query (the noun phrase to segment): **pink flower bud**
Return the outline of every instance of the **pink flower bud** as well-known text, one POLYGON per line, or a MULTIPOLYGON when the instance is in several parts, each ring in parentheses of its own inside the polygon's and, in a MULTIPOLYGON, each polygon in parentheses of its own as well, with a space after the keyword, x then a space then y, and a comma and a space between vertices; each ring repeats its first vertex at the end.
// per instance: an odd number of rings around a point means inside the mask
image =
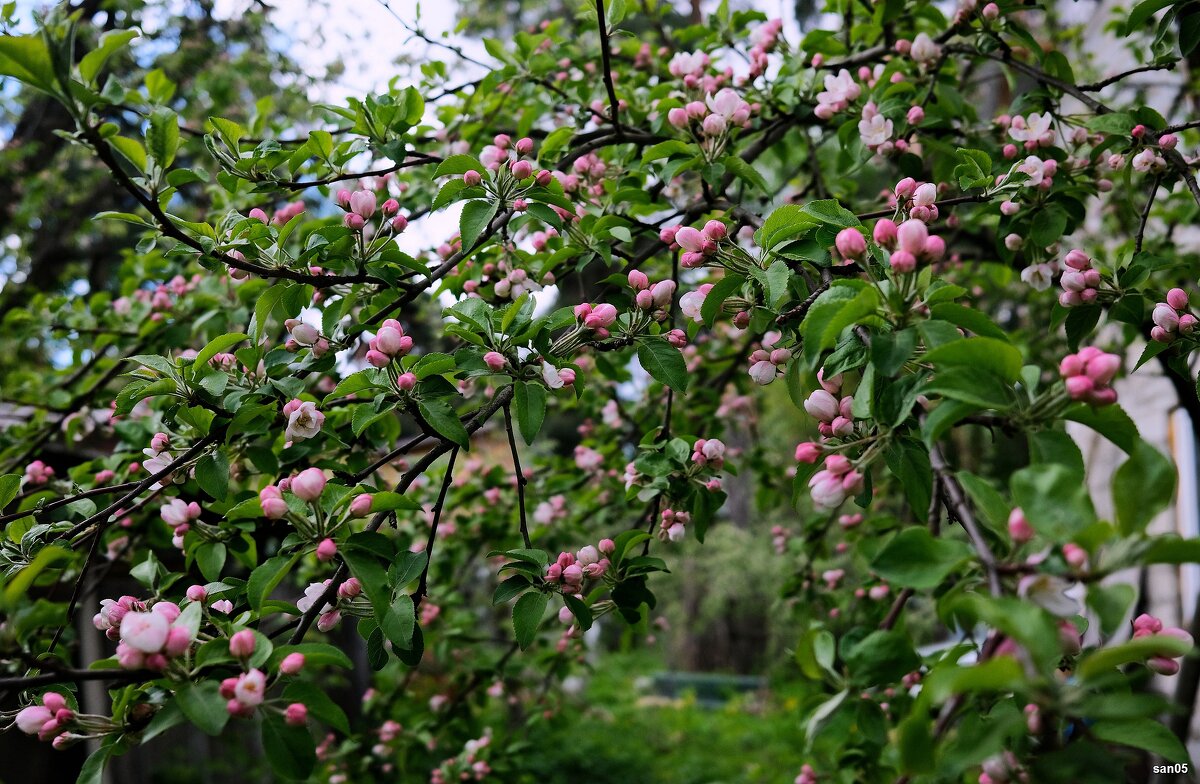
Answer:
POLYGON ((1180 288, 1173 288, 1168 292, 1166 300, 1169 305, 1176 310, 1186 310, 1189 306, 1189 298, 1186 292, 1180 288))
POLYGON ((533 151, 534 143, 530 137, 523 137, 516 142, 515 148, 518 154, 526 155, 533 151))
POLYGON ((330 538, 324 538, 318 544, 315 551, 317 557, 320 562, 326 562, 332 559, 337 554, 337 544, 330 538))
POLYGON ((357 496, 352 500, 349 506, 349 510, 352 516, 356 518, 360 518, 365 517, 371 513, 372 505, 372 495, 368 493, 364 493, 357 496))
POLYGON ((517 180, 522 180, 526 179, 532 175, 532 164, 524 160, 519 160, 512 163, 510 168, 513 175, 517 180))
POLYGON ((484 355, 483 359, 488 368, 493 372, 499 372, 506 366, 506 361, 503 355, 495 351, 489 351, 484 355))
POLYGON ((590 312, 584 319, 584 325, 591 329, 606 328, 612 325, 616 320, 618 314, 616 308, 610 304, 604 303, 596 306, 590 312))
POLYGON ((493 145, 501 150, 507 149, 511 143, 511 136, 502 133, 495 136, 493 140, 493 145))
POLYGON ((480 185, 482 181, 482 176, 477 170, 469 170, 464 173, 463 179, 465 184, 469 187, 474 187, 480 185))
POLYGON ((606 538, 600 541, 597 548, 603 555, 611 555, 615 550, 615 542, 611 539, 606 538))
POLYGON ((252 208, 248 214, 249 219, 257 220, 265 224, 269 222, 269 219, 266 213, 260 208, 252 208))
POLYGON ((705 225, 703 229, 703 234, 707 237, 715 242, 722 240, 727 236, 728 230, 727 226, 722 222, 718 220, 709 220, 705 225))
POLYGON ((305 726, 307 719, 307 707, 302 703, 290 703, 285 710, 285 723, 291 726, 305 726))
POLYGON ((925 224, 919 220, 909 219, 899 226, 897 232, 897 239, 899 248, 915 256, 921 255, 924 251, 926 242, 928 238, 928 230, 925 224))
POLYGON ((1021 508, 1018 507, 1013 509, 1009 516, 1007 525, 1010 536, 1016 544, 1021 544, 1027 542, 1033 538, 1034 532, 1027 520, 1021 508))
POLYGON ((256 639, 253 631, 247 629, 243 629, 233 634, 229 640, 229 644, 230 654, 237 658, 247 658, 253 654, 256 646, 256 639))
POLYGON ((1168 133, 1161 136, 1158 141, 1159 146, 1164 149, 1171 150, 1177 146, 1178 138, 1175 134, 1168 133))
POLYGON ((918 105, 913 105, 908 111, 906 116, 907 122, 911 125, 919 125, 925 119, 925 113, 924 108, 918 105))
POLYGON ((999 17, 1000 13, 1000 9, 996 3, 992 2, 986 4, 982 10, 981 13, 984 18, 989 21, 993 21, 999 17))
POLYGON ((917 263, 916 258, 912 253, 902 250, 897 250, 891 254, 889 261, 890 266, 893 271, 899 274, 907 274, 913 272, 916 268, 917 263))
POLYGON ((905 177, 896 184, 894 191, 895 196, 899 199, 907 199, 912 197, 916 191, 917 187, 917 183, 915 179, 911 177, 905 177))
POLYGON ((1067 543, 1063 545, 1063 555, 1068 564, 1077 569, 1083 568, 1086 564, 1087 560, 1087 552, 1077 545, 1073 543, 1067 543))
POLYGON ((350 208, 351 212, 361 216, 364 220, 372 217, 376 210, 377 202, 377 198, 374 192, 366 190, 360 190, 352 193, 350 199, 350 208))
POLYGON ((649 281, 648 277, 645 273, 635 269, 630 271, 628 275, 628 282, 631 288, 636 291, 640 291, 646 289, 649 285, 649 281))
POLYGON ((362 592, 362 586, 360 581, 356 578, 350 577, 340 584, 337 591, 338 597, 342 599, 351 599, 359 596, 362 592))
POLYGON ((186 596, 190 601, 197 602, 203 602, 207 596, 207 592, 204 586, 200 585, 190 585, 186 591, 186 596))
POLYGON ((1003 215, 1008 216, 1014 215, 1020 210, 1020 205, 1010 200, 1006 200, 1001 204, 1000 208, 1003 215))
POLYGON ((399 389, 403 391, 409 391, 415 388, 418 380, 414 374, 410 372, 407 372, 397 377, 396 384, 399 389))
POLYGON ((298 673, 303 669, 305 662, 305 656, 297 652, 293 652, 284 657, 279 666, 280 672, 287 675, 293 675, 298 673))
POLYGON ((890 248, 896 240, 898 231, 896 223, 890 219, 885 218, 878 221, 875 225, 873 231, 873 237, 875 242, 880 245, 890 248))
POLYGON ((846 259, 859 259, 866 251, 866 242, 861 232, 854 228, 844 228, 836 236, 835 245, 839 253, 846 259))
POLYGON ((924 256, 931 261, 936 261, 942 258, 945 252, 945 241, 940 237, 935 235, 930 237, 926 240, 924 256))
POLYGON ((312 467, 299 473, 291 482, 291 492, 304 501, 314 501, 320 498, 326 484, 326 477, 320 468, 312 467))

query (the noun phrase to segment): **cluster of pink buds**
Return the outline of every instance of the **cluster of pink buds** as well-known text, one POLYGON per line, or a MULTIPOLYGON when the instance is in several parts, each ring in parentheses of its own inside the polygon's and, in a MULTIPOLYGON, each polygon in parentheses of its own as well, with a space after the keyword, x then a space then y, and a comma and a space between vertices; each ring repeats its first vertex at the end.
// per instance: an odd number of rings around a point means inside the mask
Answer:
MULTIPOLYGON (((149 474, 156 474, 170 466, 175 459, 169 450, 170 444, 169 438, 166 433, 159 432, 152 437, 149 448, 143 450, 143 454, 148 458, 142 462, 142 466, 149 474)), ((170 477, 164 477, 165 481, 170 477)))
POLYGON ((728 228, 719 220, 709 220, 701 231, 687 226, 673 226, 664 228, 660 233, 660 239, 669 245, 677 245, 684 250, 680 262, 686 268, 694 268, 702 266, 706 258, 716 254, 719 242, 728 236, 728 228))
POLYGON ((257 669, 252 669, 237 676, 224 679, 221 683, 219 689, 220 695, 227 700, 226 708, 229 714, 236 717, 247 718, 253 716, 256 708, 263 703, 267 686, 265 673, 257 669))
MULTIPOLYGON (((321 598, 329 586, 330 580, 313 583, 306 588, 304 594, 296 603, 297 609, 306 614, 321 598)), ((327 632, 334 628, 341 620, 341 609, 329 604, 324 604, 318 612, 317 629, 322 632, 327 632)), ((337 595, 339 600, 348 600, 357 597, 361 592, 361 583, 355 578, 349 578, 338 586, 337 595)))
POLYGON ((289 331, 289 337, 285 344, 285 349, 290 352, 294 352, 303 347, 311 348, 314 357, 319 358, 329 351, 330 345, 328 341, 321 336, 317 328, 299 319, 292 318, 285 321, 285 326, 289 331))
POLYGON ((640 310, 653 311, 655 319, 660 321, 665 319, 674 297, 676 286, 674 280, 663 280, 651 284, 647 275, 639 270, 631 270, 628 276, 628 283, 635 292, 635 304, 640 310))
POLYGON ((1131 162, 1131 166, 1137 173, 1160 172, 1166 168, 1166 160, 1158 151, 1152 148, 1145 148, 1134 156, 1131 162))
POLYGON ((882 219, 875 225, 873 233, 875 241, 882 246, 892 251, 889 262, 893 271, 899 274, 906 274, 916 271, 918 260, 933 262, 941 259, 945 252, 945 242, 939 237, 930 235, 924 222, 914 217, 897 226, 891 219, 882 219))
POLYGON ((858 124, 859 135, 863 144, 872 152, 885 156, 894 151, 898 147, 892 140, 894 125, 893 121, 880 113, 876 104, 872 101, 868 101, 863 108, 861 118, 858 124))
POLYGON ((776 18, 763 23, 753 30, 750 36, 751 47, 748 52, 748 58, 750 62, 750 72, 748 76, 751 80, 765 73, 768 66, 768 54, 775 49, 783 24, 781 19, 776 18))
POLYGON ((42 485, 47 483, 55 474, 55 469, 49 465, 40 460, 34 460, 26 466, 24 474, 24 480, 27 485, 42 485))
POLYGON ((724 466, 726 447, 723 442, 717 439, 699 439, 694 442, 691 461, 697 465, 719 471, 724 466))
POLYGON ((671 59, 668 64, 668 71, 673 77, 685 79, 685 85, 692 89, 699 83, 693 80, 690 84, 686 81, 689 76, 694 80, 702 76, 711 63, 709 55, 704 52, 696 52, 692 53, 678 52, 671 59))
POLYGON ((825 458, 824 468, 813 475, 809 482, 810 494, 814 504, 819 510, 834 510, 843 503, 847 497, 862 492, 864 485, 864 476, 854 468, 849 459, 841 455, 831 455, 825 458))
POLYGON ((791 534, 787 529, 780 525, 776 525, 771 527, 772 543, 774 551, 779 555, 785 554, 791 534))
POLYGON ((658 536, 660 540, 676 542, 682 541, 686 535, 686 527, 690 522, 690 513, 683 511, 675 511, 671 509, 666 509, 661 512, 658 536))
POLYGON ((1032 151, 1042 147, 1052 147, 1056 141, 1056 133, 1053 127, 1053 116, 1047 112, 1042 114, 1032 113, 1025 117, 1019 115, 1011 118, 1004 116, 998 118, 1002 126, 1007 125, 1009 135, 1014 141, 1021 142, 1027 151, 1032 151))
POLYGON ((1095 406, 1109 405, 1116 402, 1117 394, 1110 384, 1121 364, 1120 356, 1105 353, 1094 347, 1085 347, 1077 353, 1066 356, 1060 363, 1059 369, 1061 375, 1065 380, 1067 391, 1071 399, 1089 403, 1095 406))
MULTIPOLYGON (((813 391, 803 404, 806 411, 818 421, 818 430, 823 437, 846 437, 853 433, 853 418, 852 414, 853 396, 843 396, 840 400, 826 388, 813 391)), ((812 462, 805 459, 803 462, 812 462)), ((836 386, 832 392, 837 391, 836 386)), ((798 447, 797 454, 801 452, 798 447)))
POLYGON ((1028 186, 1048 190, 1053 186, 1053 179, 1057 172, 1058 164, 1054 159, 1043 159, 1035 155, 1030 155, 1020 164, 1016 167, 1016 171, 1028 175, 1028 186))
POLYGON ((723 88, 714 95, 708 95, 704 101, 691 101, 683 107, 674 107, 668 111, 668 122, 675 128, 692 130, 697 128, 703 137, 719 137, 734 128, 742 128, 748 125, 752 109, 751 105, 740 97, 737 92, 730 88, 723 88))
POLYGON ((124 596, 116 602, 102 601, 101 611, 93 620, 94 625, 112 638, 112 631, 116 629, 118 638, 117 657, 120 666, 126 669, 164 670, 170 660, 187 652, 194 641, 194 630, 177 623, 181 613, 179 606, 169 601, 155 602, 147 612, 144 604, 129 596, 124 596))
POLYGON ((201 515, 201 508, 197 502, 186 502, 181 499, 177 498, 171 501, 160 509, 160 516, 173 530, 172 542, 176 548, 183 549, 184 537, 190 528, 190 523, 201 515))
POLYGON ((346 212, 343 218, 344 225, 354 231, 362 231, 368 220, 372 218, 378 209, 384 219, 391 219, 391 228, 398 234, 407 228, 407 219, 399 213, 399 203, 394 199, 389 198, 380 207, 376 194, 370 190, 351 191, 343 189, 336 193, 336 203, 346 212))
MULTIPOLYGON (((1186 643, 1190 649, 1194 645, 1194 641, 1191 635, 1184 629, 1177 627, 1165 627, 1161 620, 1151 615, 1144 613, 1132 621, 1133 631, 1132 635, 1134 639, 1159 635, 1173 637, 1186 643)), ((1175 675, 1181 669, 1177 659, 1182 657, 1181 654, 1152 656, 1147 662, 1147 666, 1156 673, 1169 676, 1175 675)))
POLYGON ((545 578, 548 583, 560 585, 563 593, 577 595, 582 593, 582 586, 585 579, 599 579, 605 574, 611 565, 607 557, 615 551, 615 543, 609 539, 604 539, 596 546, 588 545, 581 548, 577 553, 561 552, 556 561, 548 565, 545 578))
POLYGON ((615 306, 607 303, 592 305, 588 303, 582 303, 574 307, 574 314, 584 327, 593 331, 598 338, 607 338, 610 334, 608 328, 616 322, 618 316, 618 312, 615 306))
POLYGON ((937 185, 930 182, 919 182, 910 177, 905 177, 898 182, 893 190, 893 195, 897 207, 907 210, 910 218, 927 223, 934 221, 939 217, 939 211, 935 203, 938 193, 937 185))
POLYGON ((835 114, 844 110, 861 95, 861 87, 847 69, 841 69, 835 74, 829 74, 825 76, 824 81, 825 90, 817 94, 817 104, 813 113, 819 118, 825 120, 832 118, 835 114))
MULTIPOLYGON (((532 152, 534 145, 533 140, 525 136, 514 143, 508 134, 500 134, 494 137, 492 145, 485 146, 480 154, 480 161, 489 171, 498 172, 507 167, 514 179, 523 181, 534 175, 534 168, 531 162, 522 158, 532 152)), ((479 172, 473 170, 464 173, 464 182, 469 186, 479 186, 482 182, 482 177, 479 172)), ((537 174, 537 183, 544 186, 549 183, 551 174, 540 170, 537 174)))
POLYGON ((760 385, 767 385, 785 373, 785 367, 792 357, 791 349, 776 346, 782 335, 774 330, 765 334, 762 339, 760 347, 752 352, 749 357, 750 367, 748 372, 753 381, 760 385))
POLYGON ((493 771, 486 760, 478 758, 480 753, 490 745, 491 738, 490 731, 484 733, 480 738, 469 740, 464 744, 463 752, 456 756, 444 760, 440 766, 431 771, 429 784, 451 784, 451 782, 482 781, 493 771))
POLYGON ((817 784, 818 780, 814 768, 808 764, 803 764, 799 775, 794 780, 794 784, 817 784))
POLYGON ((260 208, 251 209, 248 214, 248 217, 253 220, 257 220, 265 224, 269 223, 273 223, 278 226, 282 226, 305 211, 305 204, 301 201, 295 201, 287 204, 278 210, 269 218, 266 212, 260 208))
POLYGON ((396 319, 386 319, 376 334, 369 342, 369 349, 366 355, 367 362, 377 368, 386 367, 393 359, 404 356, 412 349, 413 343, 412 337, 405 334, 402 325, 396 319))
POLYGON ((1100 271, 1092 266, 1092 260, 1080 249, 1073 249, 1064 256, 1064 262, 1068 269, 1061 275, 1060 284, 1063 290, 1059 297, 1059 304, 1068 308, 1095 302, 1098 296, 1101 279, 1100 271))
POLYGON ((76 713, 69 708, 65 697, 57 692, 47 692, 41 695, 41 704, 28 706, 17 713, 15 717, 15 725, 20 731, 30 735, 36 735, 41 741, 52 741, 55 748, 63 748, 75 740, 67 732, 69 726, 76 718, 76 713))
POLYGON ((1183 289, 1173 288, 1168 293, 1165 302, 1156 303, 1152 313, 1152 319, 1155 325, 1151 331, 1151 338, 1157 341, 1167 343, 1172 341, 1181 335, 1189 335, 1196 329, 1197 319, 1189 311, 1189 297, 1183 289))

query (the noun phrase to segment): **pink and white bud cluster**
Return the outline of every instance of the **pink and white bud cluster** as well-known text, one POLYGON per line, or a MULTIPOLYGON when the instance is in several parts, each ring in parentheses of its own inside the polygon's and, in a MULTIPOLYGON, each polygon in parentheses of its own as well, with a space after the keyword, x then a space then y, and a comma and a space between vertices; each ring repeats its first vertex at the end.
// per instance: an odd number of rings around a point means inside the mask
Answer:
POLYGON ((1166 160, 1157 150, 1147 147, 1135 155, 1130 163, 1133 170, 1139 173, 1160 172, 1166 168, 1166 160))
POLYGON ((557 494, 541 502, 536 507, 532 516, 533 521, 540 525, 550 525, 561 520, 565 520, 568 516, 566 497, 561 494, 557 494))
POLYGON ((923 65, 931 63, 939 57, 941 53, 941 47, 927 34, 923 32, 917 34, 911 43, 908 54, 916 62, 923 65))
POLYGON ((864 487, 864 476, 855 469, 849 459, 842 455, 831 455, 825 458, 824 468, 813 475, 809 481, 810 495, 814 504, 818 509, 827 511, 835 509, 843 503, 847 497, 861 493, 864 487))
POLYGON ((760 25, 751 32, 749 39, 752 45, 748 52, 748 58, 750 62, 750 70, 747 79, 752 80, 765 73, 769 64, 768 55, 776 47, 783 24, 781 19, 775 18, 760 25))
POLYGON ((686 268, 694 268, 702 266, 706 258, 716 255, 718 251, 718 244, 728 236, 728 229, 725 224, 718 220, 709 220, 701 230, 686 226, 672 226, 664 228, 660 233, 660 239, 669 245, 677 245, 684 251, 679 262, 686 268))
POLYGON ((750 367, 748 372, 755 384, 766 385, 785 374, 785 367, 792 357, 792 351, 786 348, 773 348, 769 350, 765 346, 752 352, 749 357, 750 367))
POLYGON ((24 482, 28 485, 39 485, 46 484, 55 474, 55 469, 49 465, 40 460, 34 460, 26 466, 24 474, 24 482))
POLYGON ((328 341, 321 336, 317 328, 299 319, 292 318, 285 321, 285 326, 289 331, 290 335, 285 344, 286 350, 295 352, 302 347, 310 347, 314 357, 319 358, 329 351, 330 345, 328 341))
MULTIPOLYGON (((499 134, 494 137, 492 145, 485 146, 480 153, 479 160, 489 171, 498 172, 506 168, 517 181, 524 181, 534 174, 533 163, 522 158, 532 152, 534 145, 532 138, 523 137, 514 143, 508 134, 499 134)), ((465 173, 464 182, 469 186, 481 185, 482 177, 479 172, 472 170, 465 173)), ((538 184, 543 185, 547 184, 551 175, 547 173, 538 172, 538 184)))
POLYGON ((817 104, 813 113, 822 120, 828 120, 838 113, 844 110, 861 95, 861 87, 847 69, 841 69, 835 74, 829 74, 824 77, 824 91, 817 93, 817 104))
POLYGON ((583 326, 593 331, 598 338, 606 338, 610 334, 608 328, 614 324, 618 316, 618 312, 615 306, 605 303, 594 305, 587 303, 582 303, 574 307, 574 315, 581 322, 583 326))
POLYGON ((1092 266, 1092 261, 1082 250, 1072 248, 1063 259, 1067 269, 1060 278, 1060 285, 1063 290, 1059 297, 1059 303, 1067 308, 1094 303, 1098 296, 1102 280, 1100 271, 1092 266))
POLYGON ((548 565, 545 577, 546 581, 560 586, 564 594, 578 595, 582 593, 582 587, 585 579, 600 579, 612 565, 606 556, 613 552, 612 540, 601 540, 599 546, 588 545, 581 548, 577 553, 561 552, 556 561, 548 565))
POLYGON ((668 63, 668 72, 673 76, 684 80, 685 84, 689 89, 693 89, 700 84, 700 80, 703 76, 711 63, 708 53, 702 52, 677 52, 668 63))
MULTIPOLYGON (((493 288, 494 292, 497 297, 516 300, 526 293, 540 291, 543 286, 531 278, 526 270, 518 267, 506 271, 504 276, 496 281, 493 288)), ((548 285, 553 282, 552 278, 545 281, 548 285)))
POLYGON ((871 151, 885 156, 894 151, 895 145, 892 141, 894 129, 893 121, 880 113, 876 104, 872 101, 868 101, 863 107, 860 121, 857 126, 862 144, 871 151))
POLYGON ((378 200, 376 194, 369 190, 358 190, 351 192, 345 188, 337 192, 335 199, 339 207, 346 211, 343 220, 344 225, 354 231, 361 231, 368 220, 374 216, 378 207, 378 200))
POLYGON ((543 361, 541 371, 542 377, 548 388, 554 390, 573 385, 576 379, 576 373, 574 369, 568 367, 560 369, 548 361, 543 361))
POLYGON ((316 436, 324 424, 325 416, 322 412, 318 411, 314 402, 294 399, 283 406, 282 413, 287 419, 287 425, 285 431, 285 438, 289 441, 305 440, 316 436))
MULTIPOLYGON (((303 596, 296 603, 297 608, 303 613, 307 613, 325 593, 331 581, 326 581, 313 583, 306 588, 303 596)), ((335 606, 325 603, 318 612, 317 629, 322 632, 328 632, 336 626, 341 618, 341 611, 335 606)), ((361 593, 361 586, 355 578, 350 578, 338 586, 338 599, 349 599, 361 593)))
POLYGON ((656 321, 665 319, 674 297, 676 286, 674 280, 663 280, 651 284, 647 276, 639 270, 632 270, 628 276, 629 285, 635 291, 635 304, 640 310, 655 311, 656 321))
POLYGON ((191 522, 199 518, 202 510, 197 502, 186 502, 181 499, 177 498, 172 500, 160 509, 160 516, 172 529, 173 536, 172 541, 173 545, 182 550, 184 545, 184 537, 190 529, 191 522))
POLYGON ((752 109, 733 89, 726 88, 713 95, 708 95, 705 101, 692 101, 681 107, 674 107, 667 111, 668 124, 680 130, 687 130, 696 136, 712 138, 721 137, 734 128, 747 127, 752 109))
POLYGON ((234 717, 245 718, 252 717, 257 707, 264 702, 267 687, 266 676, 263 672, 257 669, 252 669, 237 676, 224 679, 220 684, 219 692, 222 697, 227 700, 226 707, 228 713, 234 717))
POLYGON ((1165 302, 1156 303, 1152 313, 1152 319, 1155 325, 1150 332, 1153 340, 1166 343, 1174 340, 1181 335, 1191 335, 1196 328, 1197 320, 1189 311, 1189 297, 1183 289, 1173 288, 1168 293, 1165 302))
MULTIPOLYGON (((930 223, 938 218, 940 213, 935 203, 938 195, 937 185, 931 182, 920 182, 910 177, 906 177, 897 182, 893 190, 896 206, 908 212, 910 218, 926 223, 930 223)), ((886 232, 890 231, 885 223, 881 230, 877 223, 877 229, 886 232)))
POLYGON ((111 635, 104 624, 110 624, 114 615, 119 615, 117 657, 119 664, 126 669, 141 669, 164 670, 170 659, 181 656, 189 650, 195 639, 194 631, 178 623, 181 613, 180 607, 172 602, 160 601, 153 604, 148 611, 133 608, 145 605, 126 602, 132 597, 123 597, 118 602, 105 608, 102 602, 102 610, 93 620, 94 624, 111 635))
POLYGON ((914 217, 897 226, 891 219, 882 219, 876 223, 873 233, 876 242, 885 248, 893 249, 889 261, 892 270, 898 274, 907 274, 916 271, 918 261, 927 261, 932 262, 941 259, 945 252, 945 243, 941 237, 930 235, 924 222, 914 217))
POLYGON ((1025 784, 1030 781, 1028 772, 1021 766, 1019 760, 1011 751, 1004 751, 1003 753, 989 758, 982 763, 982 771, 979 777, 979 784, 1025 784))
POLYGON ((1042 114, 1032 113, 1024 117, 1019 115, 1012 117, 1008 124, 1008 134, 1015 141, 1022 143, 1027 151, 1032 151, 1042 147, 1049 147, 1054 145, 1056 141, 1056 133, 1053 127, 1053 117, 1048 111, 1042 114))
POLYGON ((813 391, 803 404, 806 411, 818 421, 818 430, 823 437, 845 437, 853 434, 853 417, 852 413, 853 397, 848 395, 838 398, 824 388, 813 391))
POLYGON ((366 357, 368 363, 377 368, 385 367, 395 359, 406 355, 413 348, 413 340, 411 336, 406 335, 400 322, 394 319, 386 319, 376 334, 369 342, 366 357))
MULTIPOLYGON (((1184 629, 1177 627, 1165 627, 1162 621, 1157 617, 1144 613, 1132 621, 1133 639, 1161 635, 1175 638, 1186 643, 1189 648, 1194 647, 1194 641, 1191 635, 1184 629)), ((1155 672, 1163 675, 1170 676, 1177 674, 1180 668, 1178 659, 1187 654, 1153 655, 1147 662, 1147 666, 1155 672)))
POLYGON ((690 522, 690 513, 683 511, 677 511, 670 509, 666 509, 661 512, 658 536, 659 540, 677 542, 682 541, 686 535, 686 527, 690 522))
POLYGON ((54 741, 55 748, 61 748, 64 744, 58 742, 58 737, 64 734, 77 715, 69 708, 65 697, 57 692, 46 692, 40 696, 41 704, 30 705, 18 712, 15 717, 15 725, 22 732, 29 735, 36 735, 41 741, 54 741))
POLYGON ((1035 155, 1030 155, 1020 164, 1016 167, 1016 171, 1028 175, 1028 186, 1039 188, 1043 190, 1049 190, 1053 184, 1053 177, 1057 174, 1058 163, 1053 159, 1043 159, 1035 155))
POLYGON ((679 300, 680 310, 684 316, 697 323, 703 323, 702 309, 707 295, 714 285, 705 283, 694 290, 682 295, 679 300))
POLYGON ((120 624, 125 614, 132 611, 143 612, 147 610, 147 605, 143 602, 130 595, 123 595, 117 600, 107 599, 101 600, 99 612, 93 617, 93 624, 97 630, 103 631, 110 640, 116 641, 120 639, 120 624))
POLYGON ((1095 406, 1109 405, 1117 401, 1117 392, 1109 386, 1121 364, 1120 356, 1105 353, 1094 347, 1085 347, 1078 352, 1067 356, 1060 362, 1059 370, 1061 375, 1065 380, 1067 391, 1071 399, 1089 403, 1095 406))
POLYGON ((699 439, 694 442, 691 461, 697 465, 719 471, 724 465, 726 447, 723 442, 718 439, 699 439))

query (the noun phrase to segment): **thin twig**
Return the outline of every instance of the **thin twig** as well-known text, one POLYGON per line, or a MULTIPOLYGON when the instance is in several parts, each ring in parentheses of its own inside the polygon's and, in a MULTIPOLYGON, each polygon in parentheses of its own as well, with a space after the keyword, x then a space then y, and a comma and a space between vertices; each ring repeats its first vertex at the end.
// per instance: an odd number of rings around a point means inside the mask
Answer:
POLYGON ((610 104, 611 121, 617 133, 622 133, 618 115, 619 111, 619 104, 616 94, 611 65, 611 50, 604 6, 604 0, 595 0, 601 45, 602 73, 610 104))
POLYGON ((520 462, 518 449, 512 424, 511 407, 506 403, 504 407, 505 426, 509 445, 514 466, 518 499, 519 521, 520 531, 525 548, 532 549, 532 544, 528 528, 525 498, 525 488, 527 481, 522 469, 520 462))
POLYGON ((453 473, 456 460, 460 450, 456 446, 451 452, 437 500, 432 510, 432 522, 425 549, 426 562, 422 570, 416 591, 412 596, 415 608, 419 608, 422 600, 428 593, 428 576, 440 521, 449 489, 453 481, 453 473))

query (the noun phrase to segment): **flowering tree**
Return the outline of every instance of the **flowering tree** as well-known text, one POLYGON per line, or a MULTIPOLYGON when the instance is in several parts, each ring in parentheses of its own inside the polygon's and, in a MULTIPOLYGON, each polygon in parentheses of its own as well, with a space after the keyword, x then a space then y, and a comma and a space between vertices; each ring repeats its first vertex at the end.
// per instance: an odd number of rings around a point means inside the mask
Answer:
POLYGON ((1183 67, 1196 45, 1197 5, 1144 0, 1113 27, 1145 64, 1094 82, 1071 37, 1030 4, 962 2, 949 19, 930 3, 837 4, 845 27, 785 41, 779 21, 721 7, 701 25, 668 29, 660 12, 595 0, 579 15, 488 45, 487 75, 459 84, 444 63, 428 63, 421 81, 316 112, 301 125, 229 107, 196 130, 161 70, 122 79, 106 69, 138 40, 133 28, 83 35, 68 16, 47 17, 36 35, 0 37, 0 72, 60 104, 72 121, 65 138, 98 161, 135 207, 95 216, 134 227, 112 291, 34 298, 7 316, 4 339, 42 359, 5 367, 4 398, 35 412, 0 436, 5 686, 15 697, 5 721, 57 747, 98 740, 79 780, 99 781, 105 761, 186 721, 210 735, 252 725, 278 778, 356 782, 396 771, 435 782, 521 776, 521 723, 554 720, 545 688, 578 667, 582 633, 600 623, 645 627, 679 542, 721 524, 728 474, 754 483, 777 550, 794 563, 794 664, 818 694, 801 708, 811 758, 794 781, 1114 781, 1138 753, 1185 763, 1182 741, 1160 721, 1170 704, 1145 689, 1151 672, 1174 677, 1193 644, 1188 633, 1140 612, 1133 586, 1104 579, 1128 567, 1200 561, 1200 542, 1147 534, 1147 524, 1173 500, 1175 467, 1137 434, 1111 383, 1153 359, 1200 423, 1188 354, 1198 346, 1189 293, 1197 258, 1173 246, 1174 228, 1196 221, 1200 191, 1183 141, 1200 121, 1164 116, 1123 86, 1137 73, 1183 67), (1128 455, 1113 479, 1114 520, 1098 519, 1066 421, 1096 430, 1128 455), (366 711, 352 722, 324 686, 361 665, 377 673, 366 711), (761 411, 811 434, 796 446, 767 431, 737 451, 724 445, 761 411), (460 210, 458 232, 412 254, 397 239, 448 209, 460 210), (477 732, 471 712, 508 692, 522 708, 511 732, 477 732), (970 81, 981 73, 1019 85, 1019 96, 992 112, 970 81), (93 624, 112 642, 98 660, 81 660, 79 619, 98 598, 93 624), (100 715, 80 709, 78 685, 103 682, 112 707, 100 715), (141 584, 131 595, 92 597, 114 568, 141 584), (493 433, 501 456, 476 456, 493 433), (99 457, 68 447, 103 442, 99 457))

